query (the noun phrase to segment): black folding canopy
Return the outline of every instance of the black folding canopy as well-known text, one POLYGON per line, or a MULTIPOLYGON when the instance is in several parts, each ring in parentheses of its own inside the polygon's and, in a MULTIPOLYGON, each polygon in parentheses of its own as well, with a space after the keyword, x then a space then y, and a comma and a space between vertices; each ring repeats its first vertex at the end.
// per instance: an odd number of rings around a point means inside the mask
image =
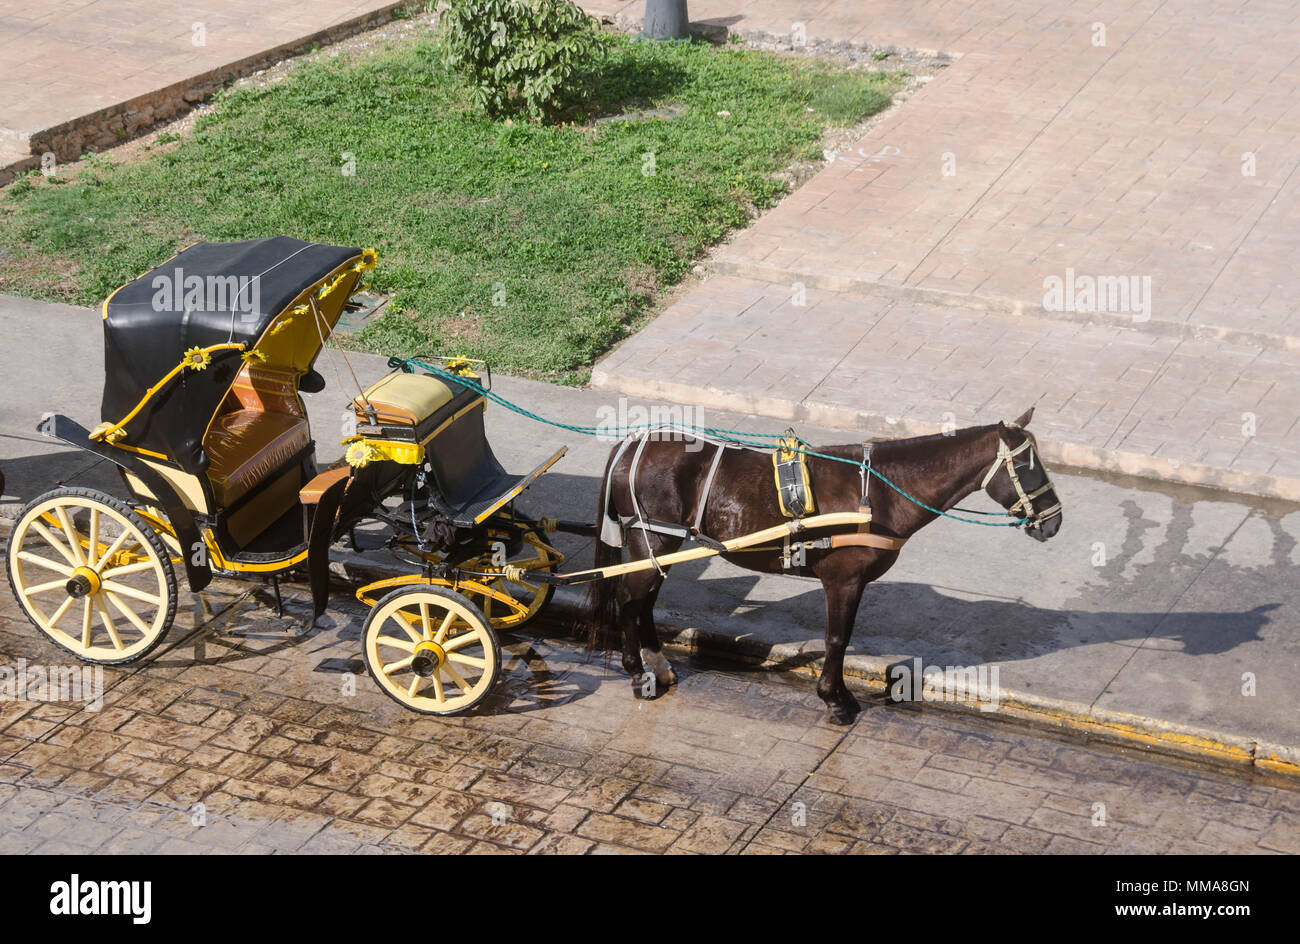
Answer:
MULTIPOLYGON (((360 259, 361 249, 317 244, 282 236, 241 242, 195 244, 116 291, 104 304, 105 380, 101 419, 114 424, 127 415, 153 386, 180 362, 188 350, 229 342, 254 347, 272 321, 309 288, 360 259)), ((199 475, 207 465, 201 444, 208 425, 243 364, 238 351, 216 352, 205 370, 183 370, 126 427, 124 444, 162 454, 187 472, 199 475)), ((311 334, 319 354, 319 340, 314 330, 311 334)))

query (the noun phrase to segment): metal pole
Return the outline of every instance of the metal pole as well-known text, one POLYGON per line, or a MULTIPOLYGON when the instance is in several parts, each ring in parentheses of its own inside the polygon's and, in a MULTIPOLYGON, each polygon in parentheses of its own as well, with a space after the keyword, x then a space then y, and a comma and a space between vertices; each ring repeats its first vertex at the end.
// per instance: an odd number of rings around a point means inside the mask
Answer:
POLYGON ((642 36, 651 39, 677 39, 689 37, 689 23, 687 7, 687 0, 646 0, 646 6, 642 36))

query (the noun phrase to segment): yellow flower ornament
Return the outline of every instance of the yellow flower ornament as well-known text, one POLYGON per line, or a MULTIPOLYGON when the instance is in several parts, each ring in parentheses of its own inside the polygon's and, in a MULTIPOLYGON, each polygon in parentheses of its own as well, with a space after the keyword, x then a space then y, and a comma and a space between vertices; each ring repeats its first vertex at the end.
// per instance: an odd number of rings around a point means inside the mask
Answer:
POLYGON ((183 363, 186 368, 193 370, 204 370, 211 362, 211 354, 206 350, 199 347, 194 347, 187 350, 184 355, 183 363))

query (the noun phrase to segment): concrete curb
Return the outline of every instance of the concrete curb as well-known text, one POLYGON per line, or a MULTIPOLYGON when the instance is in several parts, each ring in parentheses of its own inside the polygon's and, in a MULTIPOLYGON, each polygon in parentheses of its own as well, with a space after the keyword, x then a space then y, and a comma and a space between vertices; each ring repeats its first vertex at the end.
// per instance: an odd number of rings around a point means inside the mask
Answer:
POLYGON ((842 294, 848 293, 957 308, 964 311, 989 312, 1053 322, 1109 324, 1144 333, 1197 341, 1219 341, 1287 352, 1300 352, 1300 337, 1266 332, 1235 329, 1223 326, 1154 319, 1140 322, 1122 313, 1047 311, 1041 305, 1016 298, 992 295, 982 295, 920 286, 887 284, 877 280, 854 276, 841 276, 813 270, 779 266, 726 255, 724 251, 711 263, 716 274, 783 285, 801 281, 806 287, 842 294))
MULTIPOLYGON (((1300 777, 1300 749, 1238 735, 1141 716, 1095 708, 1075 702, 1004 690, 994 711, 976 701, 927 701, 927 706, 973 714, 986 718, 1095 738, 1118 746, 1133 747, 1221 766, 1250 767, 1291 777, 1300 777)), ((813 677, 819 674, 823 660, 798 645, 765 643, 694 628, 659 625, 665 644, 681 650, 715 654, 766 667, 780 667, 813 677)), ((887 689, 886 663, 851 654, 845 660, 844 676, 849 687, 872 694, 883 694, 887 689)))
MULTIPOLYGON (((927 707, 953 710, 989 719, 1021 724, 1052 732, 1092 738, 1117 746, 1141 749, 1220 767, 1245 768, 1300 779, 1300 746, 1289 746, 1240 735, 1094 707, 1086 704, 1015 691, 1002 690, 995 711, 976 701, 926 702, 927 707)), ((664 644, 678 651, 715 655, 764 668, 780 668, 816 678, 823 665, 815 639, 806 644, 770 643, 697 628, 657 623, 664 644)), ((410 572, 400 567, 347 551, 331 560, 331 572, 351 583, 367 582, 410 572)), ((888 664, 866 656, 850 655, 845 660, 844 677, 850 688, 869 694, 885 693, 888 664)), ((575 587, 558 587, 541 618, 554 620, 579 615, 582 591, 575 587)))
MULTIPOLYGON (((865 436, 902 437, 936 434, 944 431, 941 423, 903 418, 891 423, 881 414, 863 412, 816 401, 757 396, 714 388, 612 373, 598 366, 592 373, 592 387, 614 390, 631 397, 704 405, 711 409, 768 416, 787 423, 801 423, 850 430, 865 436)), ((1161 458, 1146 454, 1105 449, 1087 444, 1055 440, 1048 433, 1038 437, 1043 459, 1062 469, 1124 474, 1160 482, 1199 486, 1254 497, 1300 502, 1300 477, 1243 472, 1204 464, 1161 458)))

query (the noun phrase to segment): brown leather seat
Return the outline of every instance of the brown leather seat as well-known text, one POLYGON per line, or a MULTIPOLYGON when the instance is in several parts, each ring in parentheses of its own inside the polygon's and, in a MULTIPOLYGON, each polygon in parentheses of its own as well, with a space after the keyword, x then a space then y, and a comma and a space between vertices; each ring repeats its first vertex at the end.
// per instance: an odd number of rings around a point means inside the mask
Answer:
POLYGON ((292 415, 245 409, 223 414, 215 419, 204 441, 204 446, 209 458, 208 474, 217 502, 227 508, 265 478, 283 467, 309 445, 310 437, 307 420, 292 415))

